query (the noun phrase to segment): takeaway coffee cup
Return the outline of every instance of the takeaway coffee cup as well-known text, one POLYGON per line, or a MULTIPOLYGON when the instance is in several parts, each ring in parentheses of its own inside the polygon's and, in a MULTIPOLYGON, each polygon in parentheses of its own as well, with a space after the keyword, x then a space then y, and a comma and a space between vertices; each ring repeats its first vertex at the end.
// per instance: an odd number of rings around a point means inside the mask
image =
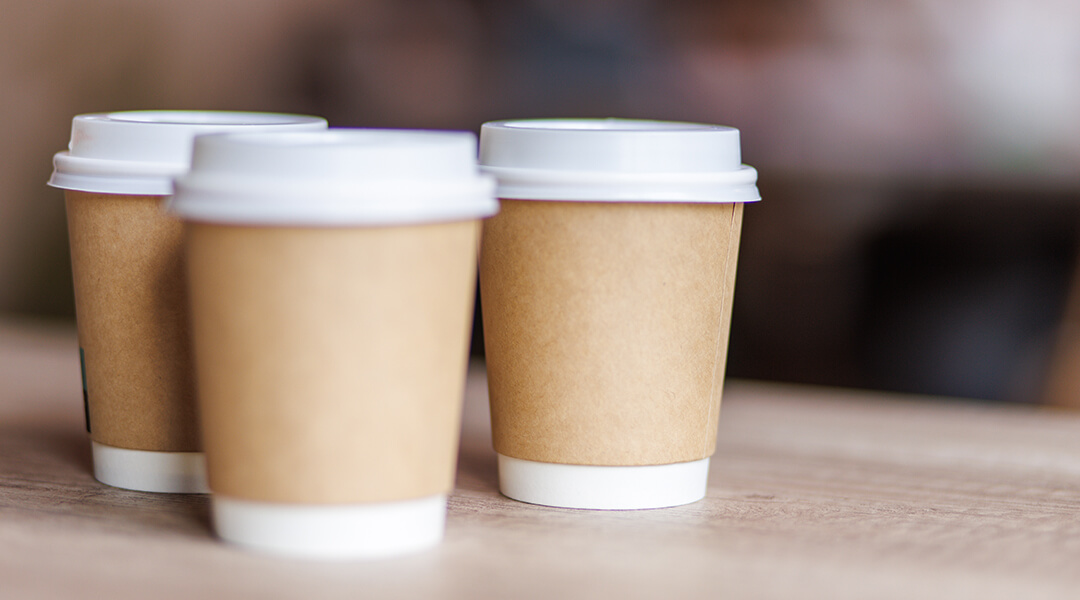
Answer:
POLYGON ((371 130, 331 130, 322 133, 208 136, 197 139, 191 173, 179 179, 170 209, 185 220, 196 368, 215 529, 223 540, 264 552, 315 558, 361 558, 397 554, 431 546, 442 538, 447 493, 452 489, 471 326, 479 221, 497 211, 491 180, 477 173, 475 135, 463 132, 371 130))
POLYGON ((87 425, 90 434, 95 478, 116 487, 155 492, 206 492, 205 471, 195 410, 194 388, 189 342, 180 222, 163 214, 162 200, 173 192, 172 178, 188 169, 193 138, 198 134, 224 131, 307 130, 326 129, 325 119, 283 114, 182 111, 135 111, 75 116, 68 151, 56 154, 50 185, 65 190, 87 425))
POLYGON ((529 503, 572 508, 613 509, 657 508, 694 502, 705 496, 709 459, 715 450, 743 204, 758 199, 755 170, 741 163, 738 130, 702 124, 608 119, 604 120, 521 120, 486 123, 481 130, 480 170, 496 177, 501 212, 484 224, 480 268, 480 281, 493 431, 501 489, 506 496, 529 503))

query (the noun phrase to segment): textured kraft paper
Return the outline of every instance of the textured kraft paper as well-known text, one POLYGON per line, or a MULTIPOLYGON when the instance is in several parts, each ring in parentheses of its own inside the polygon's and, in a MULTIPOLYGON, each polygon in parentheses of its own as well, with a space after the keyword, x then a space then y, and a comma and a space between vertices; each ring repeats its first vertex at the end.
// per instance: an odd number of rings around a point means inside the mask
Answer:
POLYGON ((654 465, 703 459, 714 453, 724 375, 743 204, 553 202, 502 200, 500 213, 484 223, 480 278, 494 444, 499 454, 532 461, 587 465, 654 465))
POLYGON ((84 353, 88 419, 91 438, 98 443, 128 449, 171 452, 191 452, 201 450, 196 412, 182 246, 182 224, 162 212, 162 197, 97 194, 67 190, 65 194, 72 260, 79 344, 84 353))
POLYGON ((197 373, 210 485, 213 492, 240 499, 303 504, 384 502, 449 493, 453 486, 476 278, 477 221, 401 227, 338 228, 241 227, 193 223, 186 225, 197 373))

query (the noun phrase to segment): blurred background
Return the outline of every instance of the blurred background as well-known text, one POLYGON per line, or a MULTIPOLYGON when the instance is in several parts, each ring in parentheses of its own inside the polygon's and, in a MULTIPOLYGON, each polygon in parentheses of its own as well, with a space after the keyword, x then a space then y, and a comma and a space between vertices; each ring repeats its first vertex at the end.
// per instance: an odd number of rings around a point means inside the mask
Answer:
POLYGON ((1068 353, 1060 338, 1075 318, 1067 308, 1076 262, 1080 222, 1080 4, 1069 0, 665 0, 186 0, 0 0, 5 15, 0 24, 0 314, 10 318, 74 319, 62 194, 46 186, 53 153, 65 147, 73 114, 130 109, 231 109, 310 113, 327 117, 334 126, 478 129, 482 122, 498 118, 612 116, 712 122, 741 129, 745 161, 758 168, 764 201, 746 209, 729 360, 729 376, 925 393, 999 401, 1059 401, 1073 392, 1059 357, 1068 353))

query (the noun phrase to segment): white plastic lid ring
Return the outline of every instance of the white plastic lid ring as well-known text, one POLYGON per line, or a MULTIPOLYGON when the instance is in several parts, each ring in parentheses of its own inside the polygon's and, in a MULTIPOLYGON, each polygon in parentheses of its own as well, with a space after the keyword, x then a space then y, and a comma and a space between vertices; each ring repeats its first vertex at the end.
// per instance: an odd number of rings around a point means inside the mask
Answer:
POLYGON ((187 171, 190 164, 193 140, 196 135, 234 131, 314 131, 328 128, 326 120, 318 117, 270 113, 211 111, 127 111, 80 115, 74 118, 68 150, 54 155, 54 171, 48 185, 59 188, 89 192, 134 195, 170 195, 173 190, 173 178, 187 171))
POLYGON ((186 220, 231 224, 277 226, 370 226, 429 223, 484 218, 498 211, 492 178, 480 174, 476 164, 476 137, 471 132, 361 129, 332 129, 320 132, 212 135, 197 138, 190 173, 176 180, 176 191, 167 208, 186 220))
POLYGON ((756 187, 757 173, 753 168, 742 164, 739 131, 729 127, 691 123, 618 119, 538 119, 489 122, 481 128, 480 157, 481 170, 498 179, 497 197, 513 199, 639 202, 695 202, 714 203, 749 202, 761 199, 756 187))

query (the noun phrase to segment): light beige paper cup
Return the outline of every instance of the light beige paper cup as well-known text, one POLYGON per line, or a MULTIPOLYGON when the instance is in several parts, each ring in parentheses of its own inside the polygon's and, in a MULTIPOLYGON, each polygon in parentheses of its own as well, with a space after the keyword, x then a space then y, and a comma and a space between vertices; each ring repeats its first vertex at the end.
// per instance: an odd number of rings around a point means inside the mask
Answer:
POLYGON ((302 130, 325 129, 326 121, 313 117, 254 113, 164 111, 137 111, 77 116, 74 120, 69 151, 57 154, 50 185, 65 189, 87 422, 92 444, 95 477, 106 484, 136 490, 162 492, 206 492, 205 469, 196 415, 180 222, 164 213, 162 204, 172 190, 172 178, 188 169, 193 136, 202 133, 236 130, 258 131, 272 129, 302 130))
POLYGON ((180 181, 171 208, 185 219, 200 404, 217 534, 227 541, 264 552, 320 558, 365 558, 417 550, 437 543, 442 536, 446 497, 453 485, 472 313, 479 222, 497 209, 490 181, 476 173, 474 136, 466 133, 359 130, 332 130, 321 135, 208 137, 198 139, 192 173, 180 181))
POLYGON ((96 474, 103 482, 121 487, 154 491, 205 491, 204 470, 198 455, 201 449, 195 409, 193 369, 191 363, 180 222, 167 217, 161 210, 162 197, 99 194, 69 190, 65 191, 81 357, 83 363, 88 427, 94 450, 96 474), (138 462, 141 455, 123 451, 150 452, 160 468, 138 462))
POLYGON ((494 443, 499 456, 500 486, 506 496, 528 502, 563 507, 609 509, 653 508, 689 503, 705 496, 709 458, 714 452, 724 377, 743 204, 757 199, 755 172, 739 163, 737 130, 689 124, 610 120, 508 121, 484 125, 481 140, 481 169, 498 177, 502 210, 484 225, 480 276, 494 443))

